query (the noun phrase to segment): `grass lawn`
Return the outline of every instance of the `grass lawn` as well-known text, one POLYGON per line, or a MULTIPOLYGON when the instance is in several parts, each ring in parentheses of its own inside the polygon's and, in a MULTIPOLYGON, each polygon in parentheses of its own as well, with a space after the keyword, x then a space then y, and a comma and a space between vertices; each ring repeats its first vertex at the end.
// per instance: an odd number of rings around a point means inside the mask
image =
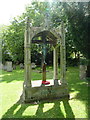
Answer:
MULTIPOLYGON (((17 103, 22 92, 23 83, 24 79, 24 70, 18 69, 18 68, 12 72, 8 72, 2 71, 2 74, 0 74, 0 93, 1 91, 0 98, 0 119, 1 117, 6 118, 88 118, 88 112, 87 108, 88 104, 88 91, 87 82, 79 79, 79 71, 78 67, 70 67, 68 68, 67 69, 67 79, 69 87, 70 95, 71 100, 56 100, 44 103, 44 102, 34 105, 35 104, 21 104, 17 103)), ((37 80, 42 78, 40 72, 39 74, 36 69, 32 71, 32 79, 34 80, 38 79, 37 80)), ((48 79, 52 79, 53 73, 53 71, 51 67, 48 67, 47 77, 48 79)), ((38 69, 39 71, 39 68, 38 69)), ((60 70, 59 71, 60 73, 60 70)))

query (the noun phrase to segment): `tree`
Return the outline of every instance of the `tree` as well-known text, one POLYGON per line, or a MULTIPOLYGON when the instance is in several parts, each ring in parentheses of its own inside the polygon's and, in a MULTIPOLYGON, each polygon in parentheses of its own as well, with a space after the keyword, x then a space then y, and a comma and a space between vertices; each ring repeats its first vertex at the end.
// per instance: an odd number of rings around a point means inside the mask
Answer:
POLYGON ((9 28, 5 30, 3 34, 3 38, 4 46, 8 47, 7 48, 7 50, 10 56, 14 62, 19 61, 19 62, 23 62, 24 55, 23 57, 24 49, 24 26, 25 28, 24 22, 20 22, 15 19, 14 20, 10 26, 7 27, 9 28))
POLYGON ((90 25, 90 13, 89 15, 90 4, 88 3, 81 2, 77 3, 69 3, 63 4, 65 12, 67 16, 68 21, 70 25, 69 27, 70 27, 69 29, 72 35, 72 38, 74 43, 78 50, 79 51, 85 56, 83 57, 86 57, 89 62, 88 61, 87 72, 87 77, 90 77, 90 52, 89 54, 90 48, 89 33, 90 29, 89 31, 90 25))
POLYGON ((0 55, 3 57, 0 57, 0 62, 3 62, 3 65, 7 59, 7 61, 11 60, 11 58, 9 54, 9 51, 7 50, 7 46, 3 38, 3 35, 4 31, 8 29, 8 26, 4 25, 0 25, 0 49, 1 47, 0 51, 0 55))
MULTIPOLYGON (((22 62, 24 61, 24 38, 25 24, 25 20, 27 16, 29 16, 31 20, 31 22, 30 20, 32 26, 38 26, 43 25, 45 17, 45 15, 48 11, 49 18, 52 22, 52 27, 58 27, 61 23, 61 21, 64 21, 66 33, 66 47, 67 59, 72 58, 70 57, 73 52, 77 53, 79 51, 84 54, 85 57, 89 56, 85 53, 87 53, 87 47, 88 40, 86 43, 87 37, 88 39, 86 23, 88 24, 87 21, 89 21, 87 15, 88 17, 88 11, 87 9, 88 7, 86 3, 82 5, 80 4, 82 3, 67 3, 53 2, 52 5, 47 2, 33 2, 32 5, 28 5, 26 8, 25 12, 20 16, 18 18, 14 18, 7 30, 4 32, 3 37, 5 43, 7 47, 6 47, 13 61, 17 61, 22 62), (83 8, 84 6, 84 10, 83 8)), ((40 50, 39 48, 40 46, 33 45, 32 56, 32 61, 35 61, 39 54, 40 54, 40 50), (35 54, 35 58, 34 56, 35 54)), ((50 48, 49 50, 50 46, 47 46, 48 51, 47 56, 51 54, 49 53, 52 53, 51 49, 50 48)), ((89 46, 88 49, 90 48, 89 46)))
MULTIPOLYGON (((10 55, 10 56, 14 62, 20 61, 18 62, 24 62, 24 38, 25 24, 25 20, 28 15, 30 17, 32 26, 37 26, 35 27, 39 26, 38 27, 44 23, 43 21, 44 21, 45 12, 48 4, 46 1, 46 3, 40 2, 33 2, 31 6, 27 6, 26 9, 25 13, 21 14, 23 15, 18 17, 19 18, 14 18, 12 22, 11 20, 11 25, 9 25, 7 30, 4 31, 3 36, 3 41, 6 46, 6 48, 8 52, 10 55)), ((33 45, 34 50, 33 48, 32 51, 32 61, 34 61, 35 63, 36 59, 40 53, 40 51, 39 47, 38 47, 35 45, 33 45), (33 57, 34 56, 36 57, 33 57)), ((3 57, 7 60, 4 55, 3 53, 3 57)), ((38 64, 39 62, 41 60, 38 60, 38 64)))

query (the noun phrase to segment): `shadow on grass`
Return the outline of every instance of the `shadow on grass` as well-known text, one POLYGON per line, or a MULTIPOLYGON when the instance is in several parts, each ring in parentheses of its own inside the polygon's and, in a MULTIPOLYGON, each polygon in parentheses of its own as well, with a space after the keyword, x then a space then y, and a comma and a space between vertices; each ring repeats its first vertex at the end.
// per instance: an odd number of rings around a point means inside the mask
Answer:
POLYGON ((18 70, 13 70, 12 72, 2 71, 2 75, 0 75, 1 81, 0 79, 0 83, 4 82, 9 83, 15 81, 24 81, 24 70, 22 69, 18 70))
POLYGON ((43 112, 44 104, 45 103, 42 103, 38 104, 38 107, 36 112, 35 115, 29 116, 31 115, 25 116, 23 114, 24 112, 28 107, 33 106, 35 105, 29 104, 21 104, 21 106, 18 111, 14 114, 14 112, 20 104, 20 103, 17 102, 17 103, 12 106, 12 107, 8 109, 6 113, 2 116, 2 120, 6 118, 73 118, 74 120, 75 117, 71 107, 68 100, 63 100, 63 102, 62 100, 65 111, 66 116, 65 117, 61 109, 60 104, 61 101, 57 101, 57 100, 53 102, 54 104, 53 108, 52 108, 49 110, 45 112, 43 112))
MULTIPOLYGON (((89 98, 88 94, 90 94, 86 92, 90 91, 86 89, 88 88, 87 86, 87 82, 79 79, 79 69, 75 68, 68 68, 67 73, 67 78, 69 89, 71 93, 77 92, 73 99, 78 99, 78 100, 83 102, 85 104, 86 108, 87 117, 88 117, 88 112, 87 108, 88 110, 90 107, 88 102, 86 101, 90 101, 87 99, 89 98), (87 107, 88 105, 89 107, 87 107)), ((22 70, 16 70, 11 73, 4 72, 3 81, 0 82, 7 82, 5 83, 12 82, 14 80, 21 81, 23 80, 24 82, 24 74, 23 76, 24 71, 22 70)), ((72 111, 72 110, 68 102, 63 102, 64 108, 68 110, 65 111, 67 117, 71 116, 72 119, 73 117, 73 112, 69 112, 67 111, 72 111)), ((49 116, 53 117, 54 110, 57 108, 55 106, 59 103, 54 103, 54 107, 50 110, 46 112, 43 113, 42 111, 42 118, 43 117, 44 117, 48 116, 48 112, 50 115, 49 116), (50 111, 51 113, 49 113, 50 111)), ((18 116, 22 117, 22 115, 21 115, 24 111, 28 106, 31 106, 29 105, 21 105, 21 108, 20 108, 22 112, 21 113, 21 114, 17 113, 18 114, 14 115, 14 117, 18 117, 18 116)), ((41 110, 43 109, 43 105, 41 103, 38 107, 37 112, 35 113, 39 113, 38 110, 39 112, 41 108, 41 110)), ((40 117, 41 115, 40 113, 40 115, 38 114, 37 114, 33 116, 28 116, 31 117, 40 117)), ((58 112, 56 113, 56 111, 54 116, 56 115, 57 116, 56 114, 61 114, 62 117, 63 118, 62 114, 63 115, 61 112, 59 113, 58 112)), ((39 76, 37 76, 37 73, 33 74, 37 77, 39 78, 39 76)), ((7 117, 10 114, 8 109, 7 114, 8 114, 7 117)), ((12 113, 11 116, 13 117, 12 113)), ((14 108, 16 106, 15 104, 14 108)), ((10 110, 12 110, 11 107, 10 110)), ((58 110, 60 111, 60 109, 58 110)))
MULTIPOLYGON (((13 72, 9 72, 2 70, 2 74, 0 74, 0 80, 1 78, 0 83, 4 82, 9 83, 15 81, 24 81, 24 69, 22 69, 16 68, 18 69, 11 71, 13 72)), ((42 79, 42 73, 40 73, 41 69, 42 68, 36 68, 32 70, 32 80, 38 80, 42 79)), ((52 67, 49 67, 48 65, 47 70, 48 70, 47 73, 47 79, 52 79, 53 73, 52 67)))
POLYGON ((89 93, 88 95, 88 90, 87 81, 85 80, 80 80, 79 75, 79 69, 75 68, 73 68, 73 72, 71 68, 69 68, 67 72, 67 78, 69 86, 69 90, 71 94, 72 93, 77 92, 76 95, 75 94, 73 99, 76 99, 83 102, 84 103, 86 108, 84 109, 86 109, 87 119, 89 115, 88 116, 89 111, 88 113, 88 107, 86 106, 89 106, 88 101, 89 95, 88 97, 89 93))
MULTIPOLYGON (((0 75, 0 80, 1 78, 0 83, 4 82, 9 83, 15 81, 24 81, 24 69, 20 69, 18 70, 14 70, 11 72, 2 71, 2 75, 0 75)), ((32 71, 32 80, 38 80, 42 79, 42 73, 36 72, 40 70, 35 70, 37 69, 33 70, 32 71)), ((51 71, 50 70, 47 74, 47 78, 50 79, 52 78, 53 72, 51 71)))

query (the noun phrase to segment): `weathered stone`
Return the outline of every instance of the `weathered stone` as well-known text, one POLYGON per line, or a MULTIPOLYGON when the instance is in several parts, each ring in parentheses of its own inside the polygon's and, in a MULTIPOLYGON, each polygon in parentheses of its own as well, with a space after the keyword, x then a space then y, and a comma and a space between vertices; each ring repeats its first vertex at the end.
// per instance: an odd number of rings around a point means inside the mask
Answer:
POLYGON ((24 69, 24 67, 23 63, 20 63, 20 69, 24 69))
POLYGON ((42 81, 40 80, 36 80, 38 81, 32 81, 32 87, 26 87, 25 90, 26 94, 24 95, 26 96, 25 99, 26 97, 25 102, 39 101, 38 100, 42 101, 40 100, 50 100, 59 98, 59 99, 63 97, 67 97, 68 99, 69 93, 68 88, 66 84, 61 85, 59 81, 57 82, 59 82, 58 85, 54 85, 54 81, 52 80, 47 80, 50 81, 51 84, 43 86, 41 84, 42 81))
POLYGON ((4 69, 3 68, 3 64, 1 62, 0 64, 0 70, 4 69))
MULTIPOLYGON (((50 24, 48 24, 45 26, 38 27, 34 27, 30 26, 30 19, 28 18, 27 20, 25 34, 24 48, 25 54, 25 62, 24 60, 25 68, 25 79, 23 87, 22 99, 24 99, 21 101, 28 102, 46 99, 54 99, 67 96, 68 98, 69 94, 66 79, 66 63, 65 40, 65 31, 63 22, 61 23, 61 27, 55 28, 54 29, 50 27, 50 24), (32 66, 31 61, 31 44, 34 43, 43 44, 45 49, 45 45, 48 44, 52 43, 53 47, 55 48, 54 51, 54 80, 51 80, 49 85, 42 85, 42 80, 38 82, 36 81, 31 82, 31 70, 32 66), (58 53, 57 49, 60 45, 60 56, 61 78, 59 82, 58 78, 58 53), (41 37, 42 40, 40 42, 35 40, 32 43, 33 38, 38 38, 36 37, 41 37), (47 42, 48 41, 50 42, 47 42)), ((45 51, 43 52, 44 57, 43 61, 45 62, 45 51)), ((46 75, 46 71, 45 69, 45 73, 46 75)), ((46 78, 45 80, 47 80, 46 78)))
POLYGON ((35 63, 31 63, 31 67, 32 69, 36 68, 36 64, 35 63))
POLYGON ((7 68, 7 62, 5 62, 5 64, 3 66, 3 70, 5 70, 6 72, 7 68))
MULTIPOLYGON (((58 80, 58 51, 57 47, 54 47, 53 57, 54 55, 53 60, 54 72, 54 76, 53 77, 54 81, 57 80, 58 80)), ((56 82, 55 81, 55 83, 56 83, 56 82)))
POLYGON ((16 68, 16 65, 13 65, 13 70, 17 69, 16 68))
POLYGON ((86 78, 86 74, 87 66, 85 65, 80 65, 80 71, 79 75, 81 80, 85 80, 86 78))
POLYGON ((6 63, 7 67, 7 72, 12 72, 13 68, 12 67, 12 62, 11 61, 7 61, 6 63))
POLYGON ((5 70, 7 70, 7 66, 5 65, 3 65, 3 70, 7 71, 5 70))
POLYGON ((60 70, 61 78, 61 83, 63 83, 61 84, 66 83, 66 54, 65 41, 65 34, 64 23, 62 21, 61 28, 61 33, 60 46, 60 64, 61 72, 60 70))

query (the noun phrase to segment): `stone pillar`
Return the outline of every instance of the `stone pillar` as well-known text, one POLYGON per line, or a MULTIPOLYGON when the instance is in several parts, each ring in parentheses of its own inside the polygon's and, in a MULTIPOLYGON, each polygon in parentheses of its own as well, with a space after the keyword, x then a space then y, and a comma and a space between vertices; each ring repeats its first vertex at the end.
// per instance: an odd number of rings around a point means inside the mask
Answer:
POLYGON ((25 66, 25 80, 24 84, 26 87, 30 87, 31 85, 31 45, 30 32, 30 25, 29 21, 30 21, 28 17, 26 25, 25 37, 24 46, 24 52, 25 58, 24 62, 25 66))
POLYGON ((54 78, 54 84, 57 84, 58 82, 58 51, 57 47, 54 47, 53 55, 53 59, 54 71, 54 75, 53 80, 54 78))
POLYGON ((61 75, 61 83, 66 83, 66 54, 65 41, 65 31, 63 22, 62 21, 61 28, 61 34, 60 47, 60 61, 61 75))

